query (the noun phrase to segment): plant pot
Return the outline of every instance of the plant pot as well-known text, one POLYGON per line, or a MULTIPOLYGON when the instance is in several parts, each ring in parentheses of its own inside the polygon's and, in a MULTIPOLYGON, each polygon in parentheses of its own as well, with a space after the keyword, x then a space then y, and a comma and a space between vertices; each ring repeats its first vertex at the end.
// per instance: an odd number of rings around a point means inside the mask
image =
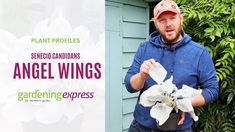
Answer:
POLYGON ((163 131, 176 130, 178 123, 181 113, 182 112, 177 112, 179 113, 171 113, 169 117, 165 123, 163 125, 159 126, 159 129, 163 130, 163 131))

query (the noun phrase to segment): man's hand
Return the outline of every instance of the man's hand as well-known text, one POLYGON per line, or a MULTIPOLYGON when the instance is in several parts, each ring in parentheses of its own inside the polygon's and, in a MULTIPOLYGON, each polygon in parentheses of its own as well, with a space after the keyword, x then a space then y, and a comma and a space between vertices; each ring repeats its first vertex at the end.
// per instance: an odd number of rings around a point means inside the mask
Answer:
POLYGON ((178 124, 178 125, 182 125, 185 119, 185 112, 182 112, 179 119, 178 124))
POLYGON ((153 59, 150 59, 145 61, 141 64, 140 71, 140 72, 131 77, 130 81, 131 85, 134 88, 132 89, 138 90, 142 89, 144 85, 144 83, 146 79, 149 75, 149 71, 156 63, 157 62, 153 59))
POLYGON ((153 59, 148 59, 150 60, 145 60, 142 64, 140 68, 140 74, 143 79, 146 79, 149 75, 149 71, 153 66, 154 68, 154 66, 156 63, 157 62, 153 59))

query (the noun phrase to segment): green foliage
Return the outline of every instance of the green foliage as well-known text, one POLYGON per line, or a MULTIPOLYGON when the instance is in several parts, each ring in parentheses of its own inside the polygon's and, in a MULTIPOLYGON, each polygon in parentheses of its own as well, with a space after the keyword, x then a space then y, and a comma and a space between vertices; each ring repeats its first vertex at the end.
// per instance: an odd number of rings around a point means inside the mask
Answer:
POLYGON ((208 48, 215 65, 216 69, 217 79, 218 79, 220 88, 219 99, 215 102, 206 106, 196 109, 196 113, 201 116, 199 116, 199 121, 194 124, 194 131, 199 132, 212 132, 216 131, 227 132, 235 131, 235 0, 175 0, 179 5, 181 9, 182 14, 184 18, 184 23, 183 27, 185 31, 191 35, 193 40, 198 42, 208 48))

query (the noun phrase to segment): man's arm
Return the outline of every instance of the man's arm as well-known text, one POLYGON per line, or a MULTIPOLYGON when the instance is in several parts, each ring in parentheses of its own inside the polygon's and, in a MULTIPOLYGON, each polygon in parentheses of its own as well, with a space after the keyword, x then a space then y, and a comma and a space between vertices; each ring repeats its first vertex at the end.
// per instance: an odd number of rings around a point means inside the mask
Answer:
POLYGON ((137 91, 142 89, 144 85, 145 81, 149 75, 149 71, 155 64, 156 63, 154 59, 150 59, 145 61, 144 61, 140 68, 140 72, 132 76, 130 80, 130 83, 133 89, 137 91))
POLYGON ((207 50, 204 50, 204 51, 201 56, 199 63, 199 84, 201 84, 202 90, 202 95, 198 96, 200 97, 194 98, 192 100, 192 106, 195 107, 203 106, 204 105, 215 100, 218 96, 218 83, 216 79, 216 73, 214 65, 209 53, 207 50))
POLYGON ((203 106, 205 104, 205 100, 203 96, 201 95, 197 97, 192 99, 192 106, 195 107, 203 106))
POLYGON ((196 106, 198 106, 212 102, 218 98, 219 90, 218 82, 216 79, 216 71, 214 65, 214 64, 207 49, 205 49, 202 54, 200 58, 198 66, 199 84, 202 90, 202 94, 201 92, 202 97, 199 96, 199 97, 195 99, 192 103, 196 106))

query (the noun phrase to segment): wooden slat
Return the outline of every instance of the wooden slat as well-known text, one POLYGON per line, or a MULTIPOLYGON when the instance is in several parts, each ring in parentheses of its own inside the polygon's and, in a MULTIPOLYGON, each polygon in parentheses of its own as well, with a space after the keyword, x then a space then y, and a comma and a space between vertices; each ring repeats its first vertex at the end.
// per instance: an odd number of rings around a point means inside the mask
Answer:
POLYGON ((123 37, 130 37, 137 38, 141 38, 145 39, 146 37, 147 31, 146 31, 147 29, 146 24, 133 23, 127 22, 123 22, 123 37))
POLYGON ((136 38, 138 39, 132 38, 123 38, 123 52, 136 52, 140 44, 140 43, 145 41, 145 39, 140 39, 136 38))
POLYGON ((124 80, 127 72, 129 68, 130 67, 127 67, 122 69, 123 80, 123 84, 124 84, 124 80))
POLYGON ((123 116, 123 130, 128 129, 133 119, 133 113, 129 113, 131 114, 127 114, 123 116))
POLYGON ((122 78, 123 82, 124 85, 125 82, 124 81, 126 74, 128 70, 128 68, 123 68, 122 71, 123 80, 122 78))
POLYGON ((137 6, 143 7, 147 7, 148 5, 148 3, 143 0, 107 0, 105 1, 110 1, 120 3, 132 5, 137 6))
POLYGON ((123 132, 128 132, 128 129, 124 129, 123 132))
POLYGON ((134 57, 135 53, 123 53, 123 60, 122 58, 123 64, 123 68, 131 67, 129 66, 132 64, 134 57))
POLYGON ((118 74, 118 73, 122 72, 122 45, 119 44, 122 42, 122 37, 120 36, 121 26, 120 28, 121 16, 121 4, 110 3, 108 2, 104 4, 106 4, 106 27, 105 31, 106 35, 106 48, 107 50, 105 54, 106 54, 106 66, 107 64, 106 73, 106 77, 107 75, 106 82, 106 101, 105 99, 106 105, 106 118, 105 116, 106 124, 106 130, 109 131, 122 131, 122 120, 123 118, 121 117, 123 109, 122 108, 122 90, 118 90, 117 87, 122 87, 122 75, 118 74))
POLYGON ((138 97, 139 93, 140 92, 133 93, 129 93, 126 89, 125 85, 123 83, 123 99, 136 98, 138 97))
POLYGON ((120 18, 121 18, 120 12, 121 8, 119 7, 122 5, 107 5, 107 4, 106 2, 105 11, 105 27, 106 29, 104 30, 111 31, 120 31, 120 20, 121 22, 120 18))
POLYGON ((123 102, 123 114, 125 114, 132 113, 134 110, 137 100, 137 98, 130 98, 128 99, 124 99, 123 102))
POLYGON ((129 93, 126 88, 124 83, 124 79, 127 71, 128 69, 129 68, 125 68, 123 69, 122 70, 123 80, 123 84, 122 89, 123 87, 122 91, 123 89, 122 94, 123 92, 123 99, 136 98, 138 97, 139 93, 140 92, 133 93, 129 93))
POLYGON ((106 64, 109 66, 107 73, 107 74, 109 77, 110 78, 106 78, 106 82, 108 81, 110 83, 106 83, 107 90, 106 93, 106 104, 110 107, 106 108, 108 115, 108 117, 106 118, 107 122, 106 120, 107 125, 110 125, 105 128, 111 131, 122 131, 122 118, 120 117, 122 114, 122 100, 120 100, 122 97, 122 90, 117 89, 118 87, 121 88, 122 86, 122 75, 118 74, 121 72, 122 72, 122 65, 121 67, 122 62, 120 58, 121 58, 122 54, 122 50, 120 45, 118 45, 121 41, 121 37, 117 34, 120 34, 118 32, 114 32, 106 31, 107 36, 109 36, 109 38, 106 38, 106 42, 109 46, 108 47, 108 56, 106 64), (116 124, 117 125, 112 125, 112 124, 116 124))
POLYGON ((146 15, 147 17, 147 12, 145 7, 140 7, 128 5, 124 5, 123 8, 123 12, 126 12, 123 15, 123 21, 135 22, 144 23, 148 22, 146 18, 147 18, 146 15))

